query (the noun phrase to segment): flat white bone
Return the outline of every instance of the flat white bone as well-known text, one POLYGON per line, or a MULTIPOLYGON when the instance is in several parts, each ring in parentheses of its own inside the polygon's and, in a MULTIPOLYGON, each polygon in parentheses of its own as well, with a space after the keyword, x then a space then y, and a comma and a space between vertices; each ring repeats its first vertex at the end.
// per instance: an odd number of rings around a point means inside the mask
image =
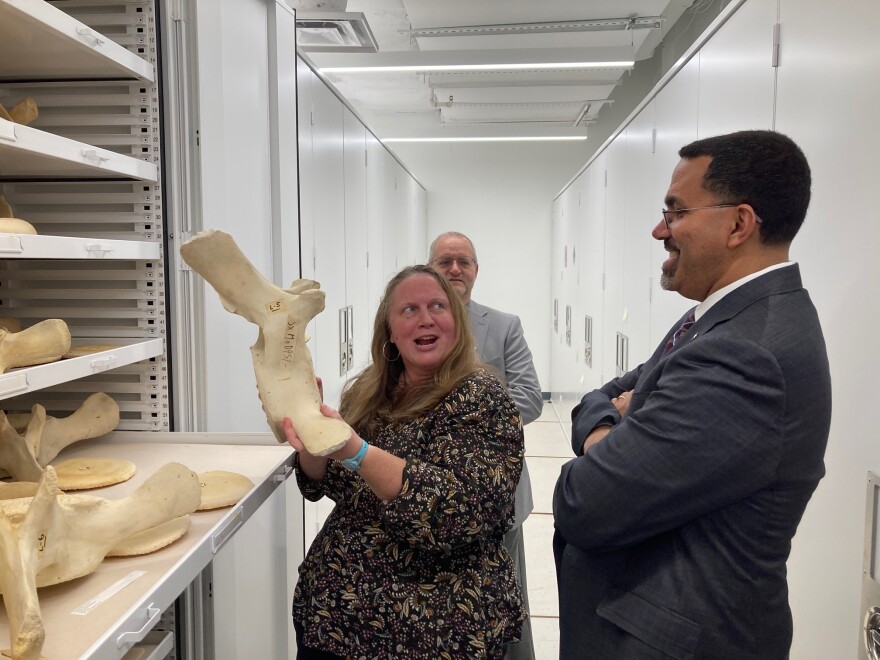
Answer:
POLYGON ((310 280, 296 280, 289 289, 281 289, 264 278, 245 257, 229 234, 218 230, 209 230, 198 234, 180 247, 182 258, 217 291, 225 309, 243 317, 259 327, 258 340, 251 349, 258 390, 269 425, 279 443, 286 441, 278 426, 285 416, 290 417, 310 454, 326 455, 342 447, 351 436, 351 428, 343 422, 320 414, 320 397, 315 380, 311 356, 305 344, 305 328, 308 322, 324 309, 324 293, 317 282, 310 280))

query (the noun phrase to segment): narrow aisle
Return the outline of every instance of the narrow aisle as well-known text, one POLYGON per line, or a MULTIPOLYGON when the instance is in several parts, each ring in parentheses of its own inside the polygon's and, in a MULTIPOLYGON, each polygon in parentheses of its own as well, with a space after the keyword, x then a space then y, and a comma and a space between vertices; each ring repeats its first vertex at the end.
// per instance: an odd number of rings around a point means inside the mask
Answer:
POLYGON ((552 508, 553 491, 561 466, 573 457, 569 443, 571 406, 564 403, 545 402, 543 413, 539 419, 525 427, 525 453, 531 479, 535 508, 523 526, 526 557, 526 565, 535 652, 537 660, 555 660, 558 656, 559 641, 557 588, 552 548, 553 525, 552 508))

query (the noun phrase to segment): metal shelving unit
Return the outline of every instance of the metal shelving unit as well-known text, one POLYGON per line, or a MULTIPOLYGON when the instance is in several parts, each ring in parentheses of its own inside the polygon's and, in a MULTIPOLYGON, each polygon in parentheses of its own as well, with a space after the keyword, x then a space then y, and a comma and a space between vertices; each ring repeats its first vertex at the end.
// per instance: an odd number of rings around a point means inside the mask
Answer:
POLYGON ((26 127, 0 118, 0 191, 13 206, 16 215, 35 226, 39 235, 0 234, 0 316, 14 317, 25 327, 47 318, 62 318, 69 326, 74 344, 114 345, 113 350, 0 375, 0 396, 7 411, 26 410, 39 401, 53 414, 71 412, 89 392, 105 391, 116 399, 121 409, 120 429, 168 431, 171 426, 165 347, 165 290, 160 169, 159 103, 156 82, 156 32, 153 2, 146 0, 91 1, 63 0, 57 7, 44 0, 0 0, 0 100, 9 108, 20 98, 33 97, 39 109, 38 119, 26 127))

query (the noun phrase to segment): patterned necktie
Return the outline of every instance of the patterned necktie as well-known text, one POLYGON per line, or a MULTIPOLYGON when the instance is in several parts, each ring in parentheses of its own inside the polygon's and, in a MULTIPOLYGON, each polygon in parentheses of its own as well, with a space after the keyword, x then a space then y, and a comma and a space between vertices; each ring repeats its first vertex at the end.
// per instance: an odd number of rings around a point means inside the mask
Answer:
POLYGON ((688 315, 683 323, 667 342, 662 355, 668 354, 676 344, 680 338, 686 334, 691 328, 694 325, 695 321, 694 311, 692 310, 688 315))

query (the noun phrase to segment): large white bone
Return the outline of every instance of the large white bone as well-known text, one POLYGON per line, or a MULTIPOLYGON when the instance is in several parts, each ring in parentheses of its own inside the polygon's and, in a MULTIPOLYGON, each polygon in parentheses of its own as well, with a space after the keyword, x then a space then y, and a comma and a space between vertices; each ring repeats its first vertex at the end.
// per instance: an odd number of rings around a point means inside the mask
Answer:
POLYGON ((10 368, 38 365, 55 361, 59 359, 70 349, 71 337, 67 324, 61 319, 47 319, 25 329, 19 332, 10 332, 0 328, 0 375, 10 368))
POLYGON ((258 341, 251 348, 257 385, 269 425, 279 443, 286 441, 278 426, 285 416, 290 417, 310 454, 326 455, 342 447, 351 435, 351 428, 341 421, 323 416, 320 412, 320 397, 315 380, 311 356, 305 344, 305 329, 308 322, 324 308, 324 294, 313 280, 296 280, 289 289, 281 289, 261 276, 240 250, 230 235, 218 230, 210 230, 196 235, 179 249, 183 259, 217 291, 225 309, 245 318, 259 327, 258 341))

